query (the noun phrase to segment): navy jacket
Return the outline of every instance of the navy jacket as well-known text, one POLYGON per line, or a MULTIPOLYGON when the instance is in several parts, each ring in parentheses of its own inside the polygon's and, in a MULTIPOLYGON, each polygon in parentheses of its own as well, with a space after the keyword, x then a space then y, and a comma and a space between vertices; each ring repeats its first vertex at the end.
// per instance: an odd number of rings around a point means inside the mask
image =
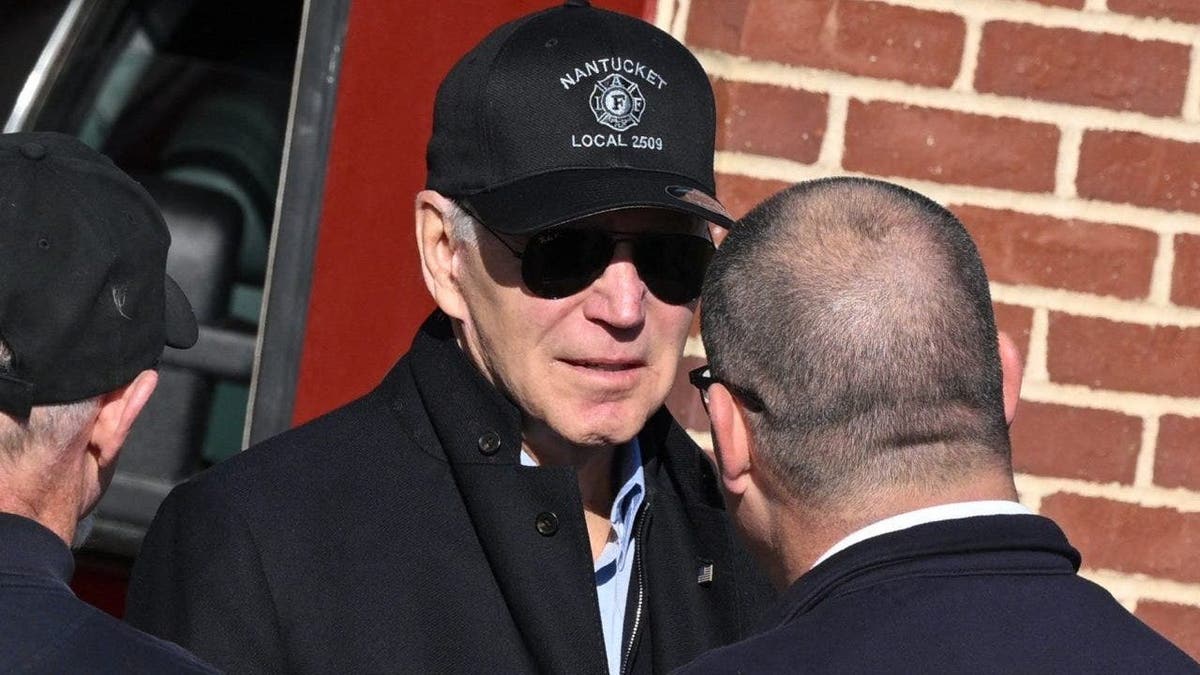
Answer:
MULTIPOLYGON (((453 340, 447 318, 438 312, 422 328, 411 349, 375 391, 337 411, 252 448, 175 489, 158 512, 138 558, 131 583, 127 617, 133 624, 184 645, 232 672, 362 673, 379 672, 607 673, 607 667, 589 543, 574 469, 520 466, 520 411, 481 376, 453 340)), ((637 533, 641 584, 632 583, 626 622, 632 672, 667 672, 710 648, 741 639, 760 617, 774 595, 734 537, 710 466, 687 436, 663 409, 639 434, 648 489, 637 533), (712 566, 712 580, 698 583, 703 566, 712 566)))
POLYGON ((991 515, 930 523, 866 540, 840 551, 797 580, 767 616, 764 633, 710 653, 679 672, 691 674, 712 673, 1150 673, 1200 673, 1200 666, 1128 612, 1104 589, 1076 575, 1081 558, 1052 520, 1032 515, 991 515))
POLYGON ((59 537, 37 522, 17 515, 0 512, 0 673, 217 673, 177 646, 140 632, 78 599, 67 585, 75 567, 71 552, 59 537))

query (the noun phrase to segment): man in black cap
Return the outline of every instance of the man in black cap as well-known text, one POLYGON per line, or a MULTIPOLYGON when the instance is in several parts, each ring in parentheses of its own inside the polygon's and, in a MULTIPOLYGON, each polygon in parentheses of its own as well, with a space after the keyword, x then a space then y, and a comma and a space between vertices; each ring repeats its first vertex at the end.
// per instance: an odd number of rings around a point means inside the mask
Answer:
POLYGON ((885 181, 840 177, 801 183, 767 200, 739 222, 715 258, 703 291, 703 334, 710 365, 692 372, 711 419, 721 479, 740 529, 784 593, 757 636, 711 652, 681 673, 1198 673, 1200 667, 1122 607, 1102 588, 1076 575, 1081 557, 1054 523, 1017 503, 1008 431, 1019 398, 1022 364, 1012 340, 996 331, 985 270, 965 228, 949 211, 916 193, 885 181))
POLYGON ((79 524, 97 503, 111 480, 119 451, 133 423, 157 386, 155 367, 165 344, 184 349, 196 342, 197 328, 188 300, 164 271, 170 235, 156 206, 146 191, 102 156, 68 135, 31 133, 0 135, 0 670, 7 672, 215 672, 179 647, 137 631, 74 597, 68 585, 75 563, 67 545, 86 536, 79 524))
POLYGON ((136 624, 184 644, 231 671, 661 673, 744 633, 770 591, 733 537, 710 465, 662 406, 675 375, 713 245, 710 228, 731 223, 713 194, 714 105, 708 78, 694 58, 669 35, 636 19, 573 2, 513 21, 495 31, 456 65, 439 88, 428 155, 428 184, 416 199, 416 235, 427 285, 439 307, 377 390, 338 411, 251 449, 176 490, 165 503, 144 544, 131 587, 129 616, 136 624))

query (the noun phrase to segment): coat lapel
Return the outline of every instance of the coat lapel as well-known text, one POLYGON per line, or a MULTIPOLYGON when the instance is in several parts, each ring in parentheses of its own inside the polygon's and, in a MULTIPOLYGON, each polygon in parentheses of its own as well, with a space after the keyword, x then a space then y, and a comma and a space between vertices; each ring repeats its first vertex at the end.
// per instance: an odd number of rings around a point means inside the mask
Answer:
POLYGON ((492 580, 464 580, 464 583, 495 583, 499 588, 528 649, 541 670, 548 672, 607 673, 607 669, 588 539, 575 471, 568 468, 522 467, 519 461, 521 443, 519 410, 485 380, 453 341, 448 319, 437 313, 423 326, 410 354, 410 368, 437 441, 448 460, 465 506, 492 570, 492 580))

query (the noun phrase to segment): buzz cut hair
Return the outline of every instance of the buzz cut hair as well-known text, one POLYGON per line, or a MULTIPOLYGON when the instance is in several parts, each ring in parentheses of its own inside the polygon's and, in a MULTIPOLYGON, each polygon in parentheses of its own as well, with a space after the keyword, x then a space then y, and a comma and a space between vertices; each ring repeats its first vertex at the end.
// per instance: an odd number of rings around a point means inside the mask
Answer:
POLYGON ((954 214, 920 194, 894 184, 866 178, 838 177, 799 183, 757 206, 733 228, 712 261, 702 295, 702 336, 714 375, 760 397, 764 410, 747 412, 761 462, 788 492, 811 503, 858 496, 864 499, 878 486, 919 486, 954 480, 976 465, 1011 465, 995 324, 986 274, 970 236, 954 214))

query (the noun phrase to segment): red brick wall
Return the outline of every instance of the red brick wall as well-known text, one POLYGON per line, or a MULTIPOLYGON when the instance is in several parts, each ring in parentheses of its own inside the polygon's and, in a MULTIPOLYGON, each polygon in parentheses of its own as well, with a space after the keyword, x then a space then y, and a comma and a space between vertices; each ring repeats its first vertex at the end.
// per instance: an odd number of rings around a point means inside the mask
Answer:
MULTIPOLYGON (((991 279, 999 324, 1018 339, 1028 362, 1014 438, 1014 459, 1022 501, 1061 523, 1084 556, 1084 571, 1151 625, 1200 659, 1200 235, 1200 3, 1195 0, 987 0, 658 0, 658 21, 692 48, 713 77, 718 103, 718 191, 737 214, 790 182, 838 174, 871 175, 905 184, 946 204, 963 219, 978 243, 991 279)), ((669 403, 703 443, 708 425, 691 391, 680 386, 669 403)), ((703 362, 702 345, 693 338, 685 366, 703 362)))

